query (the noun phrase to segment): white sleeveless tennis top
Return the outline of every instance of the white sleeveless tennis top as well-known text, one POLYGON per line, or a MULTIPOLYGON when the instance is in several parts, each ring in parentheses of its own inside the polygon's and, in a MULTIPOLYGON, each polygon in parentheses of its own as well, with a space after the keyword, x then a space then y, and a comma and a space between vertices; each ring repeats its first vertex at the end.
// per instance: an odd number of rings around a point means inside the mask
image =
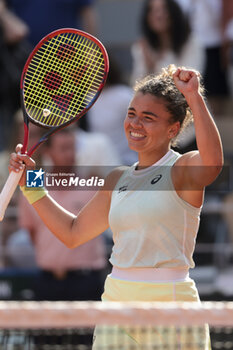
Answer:
POLYGON ((114 246, 110 259, 111 265, 121 268, 144 267, 189 268, 194 266, 194 262, 192 258, 198 229, 201 209, 194 207, 180 198, 177 194, 174 188, 171 177, 171 167, 181 155, 170 149, 167 154, 152 166, 141 170, 135 170, 137 164, 135 164, 124 172, 120 178, 112 194, 111 206, 109 216, 109 223, 113 233, 114 246))

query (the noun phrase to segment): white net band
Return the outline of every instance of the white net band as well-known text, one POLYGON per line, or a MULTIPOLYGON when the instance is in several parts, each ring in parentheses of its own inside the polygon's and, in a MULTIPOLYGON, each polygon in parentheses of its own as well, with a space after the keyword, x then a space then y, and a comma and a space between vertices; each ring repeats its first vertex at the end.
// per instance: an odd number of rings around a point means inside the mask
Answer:
POLYGON ((165 303, 151 302, 48 302, 8 302, 0 301, 0 329, 25 328, 44 328, 51 327, 55 328, 80 327, 91 327, 97 325, 113 325, 118 324, 122 325, 143 326, 151 325, 156 326, 162 325, 173 326, 191 325, 200 326, 207 323, 211 326, 233 326, 233 302, 211 302, 195 303, 185 302, 181 303, 169 302, 165 303))

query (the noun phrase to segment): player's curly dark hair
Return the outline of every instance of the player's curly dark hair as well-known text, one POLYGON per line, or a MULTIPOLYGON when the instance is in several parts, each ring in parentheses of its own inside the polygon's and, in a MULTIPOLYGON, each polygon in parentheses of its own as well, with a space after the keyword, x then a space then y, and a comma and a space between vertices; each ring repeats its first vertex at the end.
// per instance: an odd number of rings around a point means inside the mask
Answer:
MULTIPOLYGON (((184 45, 187 41, 189 37, 191 32, 191 28, 188 16, 184 13, 180 6, 179 6, 175 0, 165 0, 165 5, 169 15, 169 19, 170 25, 169 30, 171 45, 172 49, 176 55, 179 55, 184 45)), ((148 14, 150 10, 150 6, 151 0, 145 0, 142 12, 141 25, 141 29, 143 34, 148 41, 152 48, 159 49, 161 45, 159 35, 154 31, 150 27, 148 23, 148 14)))
MULTIPOLYGON (((193 119, 192 112, 183 94, 179 91, 174 82, 173 75, 178 68, 174 65, 170 65, 167 67, 162 69, 161 73, 157 75, 150 75, 141 80, 137 81, 134 88, 135 93, 140 92, 144 94, 150 94, 154 96, 163 100, 167 109, 171 116, 171 124, 176 122, 180 122, 180 129, 179 134, 193 119)), ((201 81, 199 91, 204 97, 204 87, 201 81)), ((176 144, 177 135, 172 141, 172 145, 176 144)), ((200 77, 201 78, 200 74, 201 73, 197 72, 200 77)))

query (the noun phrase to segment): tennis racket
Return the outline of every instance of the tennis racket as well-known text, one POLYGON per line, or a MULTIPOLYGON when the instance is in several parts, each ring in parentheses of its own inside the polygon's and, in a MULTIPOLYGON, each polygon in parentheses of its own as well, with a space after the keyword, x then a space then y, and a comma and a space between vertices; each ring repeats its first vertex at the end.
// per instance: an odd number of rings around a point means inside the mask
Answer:
MULTIPOLYGON (((90 34, 71 28, 63 28, 55 31, 49 34, 39 42, 30 55, 26 63, 21 76, 20 88, 21 96, 21 105, 24 116, 24 137, 22 153, 27 153, 30 157, 39 146, 47 140, 49 136, 61 129, 76 121, 90 109, 97 99, 105 84, 109 68, 109 62, 107 53, 101 42, 90 34), (44 136, 42 136, 38 142, 27 151, 27 147, 29 138, 29 121, 37 125, 48 129, 44 136)), ((11 172, 0 195, 0 221, 3 219, 5 211, 12 196, 22 175, 23 170, 19 172, 11 172)))

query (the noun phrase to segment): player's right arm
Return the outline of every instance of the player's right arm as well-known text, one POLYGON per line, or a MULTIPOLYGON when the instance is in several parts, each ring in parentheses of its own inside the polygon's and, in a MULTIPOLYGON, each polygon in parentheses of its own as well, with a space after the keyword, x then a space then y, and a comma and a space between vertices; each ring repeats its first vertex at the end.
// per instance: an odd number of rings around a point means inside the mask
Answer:
POLYGON ((110 191, 100 190, 94 196, 80 212, 77 216, 67 211, 55 201, 51 196, 47 195, 33 204, 33 206, 44 223, 53 234, 69 248, 74 248, 90 240, 99 235, 109 227, 108 216, 110 205, 110 191))
MULTIPOLYGON (((115 183, 117 182, 123 171, 122 169, 117 169, 107 176, 105 183, 105 188, 97 192, 94 196, 80 212, 77 216, 66 210, 55 201, 53 199, 49 194, 45 196, 32 204, 33 206, 44 223, 54 235, 68 247, 73 248, 78 246, 90 240, 99 235, 109 227, 108 218, 111 200, 111 189, 115 188, 115 183)), ((9 171, 17 171, 22 164, 22 160, 28 167, 33 167, 35 164, 33 160, 25 154, 23 155, 16 153, 12 153, 10 160, 9 171)), ((23 175, 19 183, 21 186, 25 185, 25 175, 23 175)), ((17 146, 16 151, 20 151, 21 146, 17 146)))

